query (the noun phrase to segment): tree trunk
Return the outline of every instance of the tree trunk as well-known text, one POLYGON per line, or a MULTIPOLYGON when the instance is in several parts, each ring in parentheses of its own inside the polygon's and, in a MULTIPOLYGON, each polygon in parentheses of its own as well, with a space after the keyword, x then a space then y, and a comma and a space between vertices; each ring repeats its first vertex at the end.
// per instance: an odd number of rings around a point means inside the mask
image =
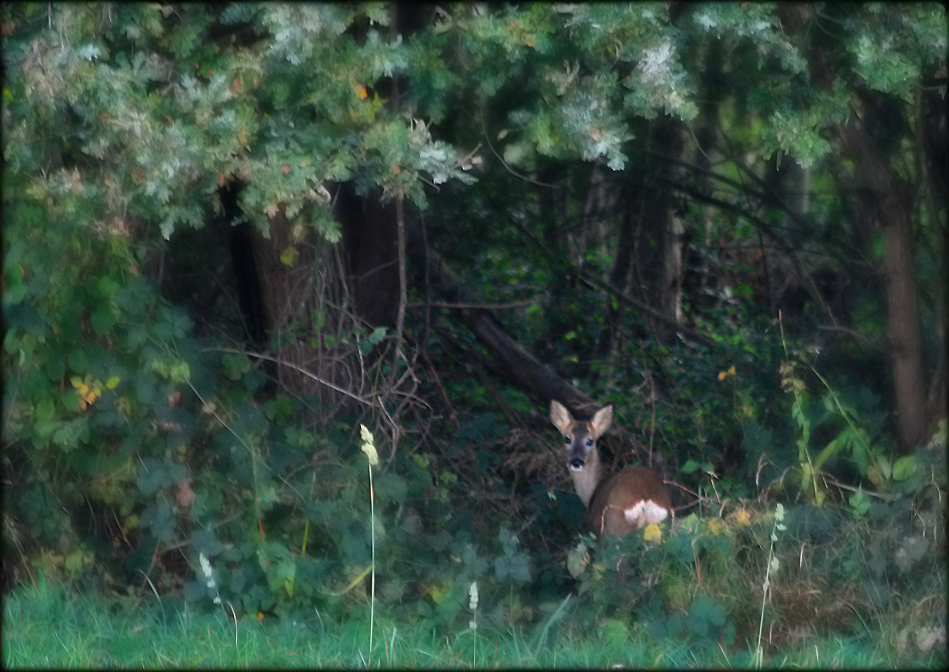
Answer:
POLYGON ((394 325, 399 295, 399 271, 397 227, 394 202, 381 203, 381 190, 376 189, 364 196, 357 195, 351 184, 340 185, 336 198, 334 211, 342 226, 354 307, 358 316, 373 327, 394 325))
POLYGON ((313 320, 311 312, 314 294, 314 258, 312 242, 312 231, 304 227, 299 230, 300 240, 295 240, 290 225, 282 210, 269 219, 270 235, 267 239, 257 231, 253 232, 253 258, 259 284, 259 291, 270 343, 263 346, 279 360, 276 369, 277 383, 285 390, 298 395, 319 392, 313 381, 298 369, 308 369, 309 360, 313 357, 306 334, 313 320), (293 248, 296 252, 287 254, 293 248))
MULTIPOLYGON (((914 244, 911 225, 912 205, 908 186, 892 174, 866 134, 852 120, 839 131, 845 156, 853 161, 860 193, 865 194, 865 204, 868 215, 882 233, 883 259, 882 273, 885 282, 888 312, 888 334, 901 447, 905 450, 911 449, 925 440, 928 429, 923 364, 918 292, 915 279, 914 244)), ((871 105, 866 112, 871 116, 875 109, 871 105)))
POLYGON ((679 123, 668 119, 653 122, 648 145, 657 153, 671 160, 656 163, 650 174, 645 177, 646 187, 642 192, 642 207, 636 210, 641 216, 637 227, 639 232, 636 257, 636 273, 644 301, 666 317, 667 321, 650 325, 655 335, 662 341, 670 339, 675 329, 668 326, 682 323, 682 307, 681 296, 683 269, 682 252, 685 231, 678 213, 677 201, 672 192, 657 185, 677 182, 678 163, 684 149, 683 126, 679 123))
POLYGON ((924 392, 925 386, 923 370, 918 293, 915 280, 914 245, 910 222, 909 206, 905 199, 891 193, 875 204, 882 227, 883 251, 883 268, 889 312, 889 334, 901 443, 905 449, 911 449, 925 440, 928 427, 924 392))
MULTIPOLYGON (((867 217, 882 234, 883 248, 882 273, 886 288, 889 344, 901 448, 907 451, 922 442, 928 432, 918 292, 915 279, 914 246, 912 227, 912 201, 909 189, 899 177, 888 158, 899 151, 899 139, 906 122, 901 102, 880 92, 860 90, 855 101, 862 115, 859 119, 854 115, 835 129, 841 148, 841 158, 851 161, 856 192, 862 196, 867 217)), ((778 10, 783 25, 792 34, 802 34, 811 24, 816 10, 812 3, 780 3, 778 10)), ((824 50, 815 42, 808 51, 810 72, 815 83, 825 91, 831 91, 835 74, 824 50)))

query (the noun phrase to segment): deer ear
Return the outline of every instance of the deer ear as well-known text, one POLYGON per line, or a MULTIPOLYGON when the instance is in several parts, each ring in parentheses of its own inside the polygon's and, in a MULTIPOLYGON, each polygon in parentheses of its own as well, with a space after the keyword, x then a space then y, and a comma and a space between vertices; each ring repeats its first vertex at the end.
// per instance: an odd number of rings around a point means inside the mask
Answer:
POLYGON ((610 427, 613 417, 613 407, 611 404, 603 407, 597 411, 591 422, 592 427, 595 437, 598 438, 610 427))
POLYGON ((555 400, 552 400, 550 406, 550 417, 551 421, 562 434, 566 435, 568 426, 573 423, 573 419, 568 410, 562 404, 555 400))

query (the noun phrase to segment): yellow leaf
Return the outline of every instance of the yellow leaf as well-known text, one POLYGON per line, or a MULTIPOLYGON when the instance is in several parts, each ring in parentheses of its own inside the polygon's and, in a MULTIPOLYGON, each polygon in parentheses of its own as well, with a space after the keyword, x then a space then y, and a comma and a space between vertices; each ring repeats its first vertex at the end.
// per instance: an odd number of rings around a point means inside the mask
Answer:
POLYGON ((730 376, 734 376, 736 374, 736 370, 735 366, 731 366, 730 368, 724 371, 718 373, 718 380, 721 381, 730 376))
POLYGON ((661 540, 662 533, 660 528, 657 523, 652 523, 647 525, 644 531, 644 539, 647 541, 655 541, 657 542, 661 540))
POLYGON ((714 536, 721 536, 725 531, 725 526, 718 520, 714 519, 710 519, 707 524, 707 528, 710 534, 714 536))
POLYGON ((120 382, 120 377, 114 376, 108 379, 106 383, 106 387, 111 390, 118 386, 120 382))
POLYGON ((441 604, 449 594, 451 587, 451 583, 443 583, 443 584, 432 586, 429 592, 433 600, 437 604, 441 604))
POLYGON ((290 267, 294 266, 299 255, 298 250, 293 246, 289 246, 280 256, 280 261, 285 265, 290 267))
POLYGON ((740 527, 746 527, 750 526, 751 522, 751 515, 747 509, 741 508, 736 511, 734 515, 735 523, 740 527))

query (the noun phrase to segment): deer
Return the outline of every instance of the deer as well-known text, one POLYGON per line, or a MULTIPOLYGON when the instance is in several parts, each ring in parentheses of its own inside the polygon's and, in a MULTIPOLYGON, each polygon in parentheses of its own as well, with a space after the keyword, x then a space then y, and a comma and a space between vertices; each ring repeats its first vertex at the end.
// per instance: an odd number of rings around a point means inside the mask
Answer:
POLYGON ((603 473, 596 444, 597 439, 607 431, 613 421, 613 405, 606 405, 599 409, 590 421, 577 421, 561 403, 552 399, 550 406, 550 420, 563 436, 568 455, 568 464, 575 489, 587 512, 587 522, 601 543, 605 536, 621 537, 644 526, 665 520, 672 512, 669 492, 661 476, 652 469, 645 467, 631 467, 608 476, 603 473))

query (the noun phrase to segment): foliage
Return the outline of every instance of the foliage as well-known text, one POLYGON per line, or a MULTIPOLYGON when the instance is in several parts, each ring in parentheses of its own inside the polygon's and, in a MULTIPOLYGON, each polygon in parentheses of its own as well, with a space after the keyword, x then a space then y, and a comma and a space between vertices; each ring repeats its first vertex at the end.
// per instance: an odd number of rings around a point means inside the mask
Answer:
MULTIPOLYGON (((227 607, 236 627, 247 616, 317 627, 314 619, 377 624, 386 638, 403 626, 452 636, 476 621, 479 652, 494 633, 536 626, 540 643, 556 628, 582 631, 601 617, 603 645, 618 646, 643 622, 650 633, 694 640, 699 649, 746 647, 768 595, 757 592, 773 518, 751 515, 735 498, 780 491, 779 473, 794 465, 803 495, 834 515, 790 508, 786 545, 765 614, 789 641, 821 576, 834 578, 827 600, 858 598, 859 614, 910 613, 915 590, 943 587, 936 495, 945 485, 945 468, 933 451, 895 456, 892 405, 880 374, 887 311, 875 273, 883 255, 878 231, 867 230, 848 180, 854 167, 834 154, 833 132, 858 121, 912 193, 924 193, 921 92, 945 73, 945 9, 935 5, 817 6, 810 31, 793 28, 794 8, 752 3, 685 5, 458 5, 437 8, 417 33, 400 35, 389 5, 185 5, 4 5, 4 451, 4 554, 19 560, 17 579, 37 585, 47 576, 227 607), (420 391, 376 426, 349 408, 324 426, 312 421, 313 399, 274 392, 261 362, 233 345, 242 335, 185 295, 169 296, 165 274, 187 253, 210 266, 229 250, 189 248, 187 235, 222 216, 224 188, 239 184, 241 215, 266 236, 278 214, 335 252, 344 232, 330 210, 337 184, 405 203, 479 296, 516 341, 602 403, 612 402, 635 438, 640 462, 656 454, 699 500, 704 518, 686 517, 661 540, 632 537, 602 550, 580 578, 578 607, 565 601, 565 526, 550 526, 523 454, 537 446, 536 398, 497 383, 483 344, 431 301, 429 280, 410 275, 407 331, 426 347, 376 371, 420 380, 420 391), (787 279, 808 288, 790 349, 822 346, 824 322, 834 325, 835 367, 873 373, 858 384, 811 368, 819 385, 788 362, 779 370, 777 285, 787 279), (659 191, 682 229, 681 316, 672 328, 657 318, 647 289, 663 230, 637 208, 659 191), (795 213, 767 183, 790 161, 811 169, 812 208, 795 213), (696 137, 711 128, 722 137, 695 153, 711 155, 679 173, 657 169, 693 160, 662 144, 669 128, 696 137), (355 445, 363 421, 394 442, 369 484, 355 445), (844 327, 818 286, 819 272, 859 287, 844 327), (640 266, 619 276, 620 233, 634 219, 640 266), (845 516, 832 507, 829 474, 850 506, 845 516), (894 123, 875 126, 877 108, 891 111, 894 123), (472 584, 478 585, 477 618, 469 607, 472 584)), ((944 219, 932 193, 931 204, 914 203, 919 286, 939 287, 944 219)), ((384 326, 328 334, 326 313, 316 313, 295 339, 352 346, 362 364, 394 342, 384 326)), ((938 309, 922 314, 926 333, 937 334, 938 309)), ((835 629, 842 612, 829 609, 820 626, 835 629)), ((280 256, 291 267, 300 251, 293 245, 280 256)), ((632 458, 614 445, 617 467, 632 458)))
MULTIPOLYGON (((840 456, 846 456, 855 468, 860 479, 864 479, 874 491, 882 493, 918 493, 923 485, 919 478, 924 476, 916 455, 906 455, 894 460, 885 445, 878 437, 883 422, 872 394, 866 389, 835 391, 812 366, 812 371, 826 390, 819 403, 809 397, 804 381, 800 378, 793 363, 789 362, 782 365, 782 387, 792 395, 791 415, 798 432, 797 444, 801 491, 819 506, 826 501, 827 467, 832 467, 840 456), (811 447, 812 433, 826 434, 837 432, 816 455, 811 447), (835 421, 841 428, 838 432, 833 425, 835 421)), ((857 515, 865 515, 871 507, 869 496, 861 489, 856 489, 848 500, 857 515)))
MULTIPOLYGON (((266 5, 213 10, 203 6, 157 7, 134 5, 113 10, 110 6, 65 8, 53 14, 54 32, 11 44, 9 51, 17 65, 17 76, 7 91, 5 159, 12 169, 29 175, 43 168, 51 176, 45 190, 70 187, 76 195, 74 207, 99 208, 127 219, 159 223, 161 234, 168 239, 178 225, 202 226, 209 210, 201 207, 222 183, 237 179, 249 185, 242 195, 242 211, 264 231, 267 219, 281 206, 292 221, 306 209, 307 221, 331 242, 341 236, 329 213, 326 182, 354 179, 364 186, 379 184, 389 193, 425 202, 419 176, 438 184, 450 178, 467 179, 450 147, 431 138, 425 122, 388 111, 363 93, 366 84, 404 71, 406 57, 371 28, 365 43, 357 46, 345 31, 350 24, 367 16, 358 6, 317 6, 291 9, 266 5), (52 154, 62 157, 63 166, 48 163, 52 154), (320 71, 325 75, 313 80, 303 73, 320 71), (334 60, 331 70, 319 65, 334 60)), ((18 21, 37 20, 29 13, 18 21)))
MULTIPOLYGON (((768 513, 733 506, 725 517, 686 517, 660 536, 634 533, 618 542, 609 538, 595 560, 579 570, 581 602, 569 620, 580 629, 593 614, 610 629, 620 628, 629 635, 631 622, 663 641, 688 641, 694 651, 741 650, 750 657, 763 643, 766 656, 811 633, 848 632, 872 622, 892 624, 885 637, 894 644, 907 638, 902 615, 917 624, 916 634, 928 633, 929 624, 941 622, 937 606, 927 607, 917 621, 907 616, 946 582, 944 536, 933 533, 941 522, 913 519, 910 499, 874 505, 872 514, 860 520, 843 509, 799 507, 768 513), (770 633, 763 641, 759 635, 762 627, 770 633), (846 614, 841 611, 840 600, 847 600, 846 614), (820 580, 820 590, 808 587, 820 580)), ((944 517, 943 507, 923 507, 944 517)))

